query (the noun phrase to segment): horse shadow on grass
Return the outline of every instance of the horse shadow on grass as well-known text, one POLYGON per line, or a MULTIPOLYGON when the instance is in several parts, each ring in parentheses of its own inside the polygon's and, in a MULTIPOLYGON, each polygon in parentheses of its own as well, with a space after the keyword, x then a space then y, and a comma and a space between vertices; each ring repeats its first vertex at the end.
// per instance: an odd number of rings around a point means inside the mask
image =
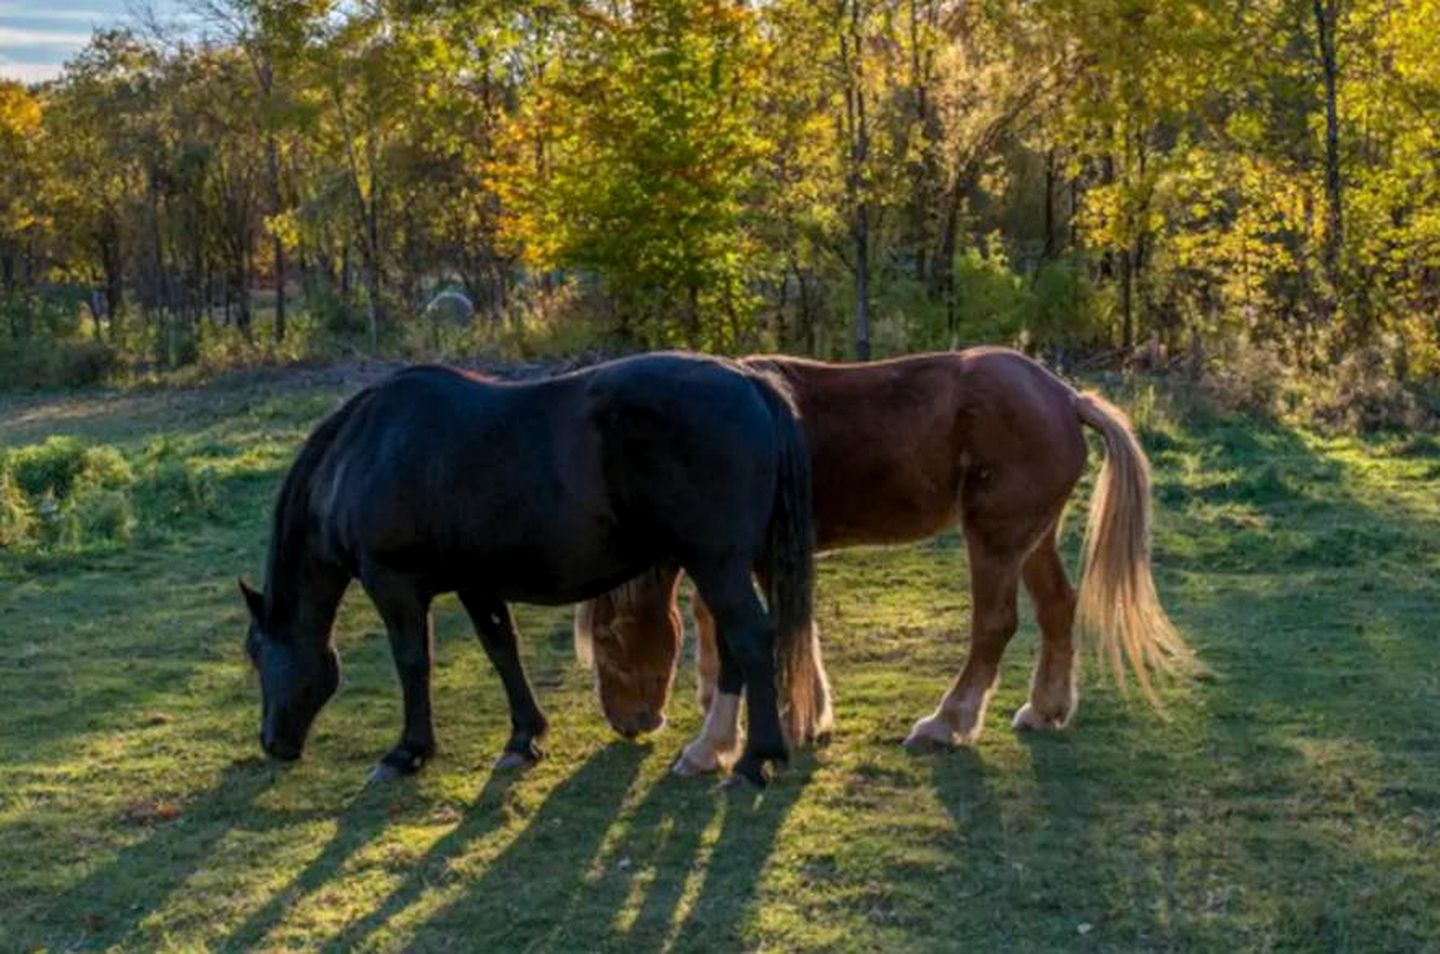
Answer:
POLYGON ((432 847, 407 879, 368 914, 351 923, 325 946, 327 951, 351 950, 382 934, 411 948, 567 950, 619 947, 629 951, 661 951, 673 945, 702 947, 734 941, 755 896, 761 871, 769 857, 784 819, 810 776, 799 764, 760 797, 747 787, 720 788, 711 780, 683 780, 661 774, 638 799, 633 791, 649 749, 617 741, 597 752, 549 794, 522 832, 440 906, 407 926, 403 915, 436 885, 457 885, 461 876, 444 874, 447 864, 466 855, 482 833, 494 825, 474 813, 432 847), (706 856, 706 836, 720 813, 724 816, 706 856))
POLYGON ((79 945, 102 947, 114 944, 127 945, 149 915, 159 910, 171 895, 208 863, 214 850, 274 780, 277 769, 257 759, 245 759, 230 765, 208 791, 178 807, 179 816, 169 821, 155 821, 156 827, 146 838, 119 851, 116 856, 55 897, 42 917, 49 935, 68 938, 64 946, 79 945))
MULTIPOLYGON (((552 921, 558 901, 580 881, 621 808, 647 750, 617 741, 596 752, 551 791, 524 829, 462 894, 416 928, 420 944, 428 933, 450 934, 461 947, 515 949, 540 927, 552 921)), ((504 823, 499 802, 512 777, 492 776, 479 798, 459 824, 440 839, 412 867, 411 873, 369 913, 351 922, 324 946, 326 951, 352 951, 376 933, 391 929, 392 923, 436 887, 465 876, 451 872, 452 863, 462 860, 478 841, 504 823)))
MULTIPOLYGON (((1188 701, 1168 723, 1105 692, 1082 703, 1076 727, 1058 737, 1025 737, 1032 779, 1003 810, 1013 820, 997 847, 1037 873, 1007 890, 1002 867, 994 866, 996 902, 1060 944, 1069 925, 1069 946, 1415 949, 1434 926, 1440 880, 1415 850, 1417 819, 1434 818, 1440 790, 1432 756, 1440 744, 1432 715, 1440 686, 1429 607, 1440 593, 1432 579, 1412 568, 1434 564, 1438 515, 1356 479, 1337 458, 1317 450, 1294 432, 1276 429, 1233 429, 1206 436, 1204 463, 1219 483, 1194 492, 1182 484, 1160 487, 1162 517, 1172 526, 1156 558, 1168 606, 1215 673, 1187 690, 1188 701), (1174 588, 1176 570, 1198 573, 1187 597, 1174 588), (1235 523, 1210 505, 1239 506, 1235 523)), ((981 823, 965 790, 971 769, 952 757, 934 768, 935 788, 959 828, 981 823)))
MULTIPOLYGON (((218 946, 228 950, 253 950, 259 948, 268 933, 283 922, 294 902, 313 893, 341 875, 346 864, 354 855, 382 835, 390 820, 390 813, 384 802, 388 796, 413 785, 413 780, 401 779, 377 788, 368 787, 355 797, 340 816, 335 833, 316 856, 295 877, 286 888, 276 892, 258 909, 232 930, 218 946)), ((468 824, 461 825, 472 837, 477 837, 497 820, 496 804, 515 777, 496 773, 491 775, 471 810, 468 824)))
POLYGON ((653 842, 648 865, 650 880, 638 893, 638 908, 624 930, 617 928, 613 936, 614 945, 628 951, 662 951, 672 947, 687 949, 737 949, 746 945, 745 928, 756 901, 762 873, 773 852, 783 824, 803 792, 814 770, 813 755, 798 752, 790 769, 761 794, 747 785, 723 784, 713 789, 698 806, 688 784, 663 779, 636 813, 633 828, 638 829, 640 844, 632 845, 632 871, 643 870, 633 862, 641 854, 644 839, 653 842), (705 855, 704 834, 718 813, 723 813, 719 831, 705 855), (690 878, 699 879, 692 891, 690 878))

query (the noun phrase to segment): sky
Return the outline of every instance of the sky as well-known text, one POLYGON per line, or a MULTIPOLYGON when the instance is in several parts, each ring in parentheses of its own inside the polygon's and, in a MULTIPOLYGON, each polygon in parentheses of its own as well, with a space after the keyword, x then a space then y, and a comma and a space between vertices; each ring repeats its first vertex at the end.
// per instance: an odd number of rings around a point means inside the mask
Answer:
MULTIPOLYGON (((0 0, 0 77, 34 82, 57 76, 65 60, 86 43, 94 28, 116 26, 131 19, 132 0, 0 0)), ((160 0, 159 7, 173 9, 178 5, 178 0, 160 0)))

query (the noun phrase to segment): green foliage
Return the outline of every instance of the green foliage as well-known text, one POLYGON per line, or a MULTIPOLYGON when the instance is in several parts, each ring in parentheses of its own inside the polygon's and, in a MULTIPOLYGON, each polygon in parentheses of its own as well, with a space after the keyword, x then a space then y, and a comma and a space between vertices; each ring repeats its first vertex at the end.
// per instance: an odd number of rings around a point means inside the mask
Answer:
POLYGON ((39 444, 13 450, 5 456, 6 469, 11 473, 20 489, 33 498, 48 496, 60 500, 68 499, 75 491, 89 488, 114 489, 126 487, 134 482, 134 476, 123 456, 113 448, 85 446, 77 438, 54 436, 39 444))
POLYGON ((0 454, 0 550, 69 551, 120 547, 131 543, 142 530, 151 539, 185 518, 195 516, 219 517, 219 481, 214 463, 193 456, 171 440, 162 437, 150 442, 133 458, 111 444, 92 444, 71 436, 53 436, 40 443, 20 446, 0 454))
POLYGON ((33 538, 36 531, 37 517, 30 499, 20 488, 8 468, 0 467, 0 549, 16 548, 33 538))
POLYGON ((975 249, 961 254, 955 265, 949 303, 934 300, 919 283, 891 277, 880 284, 875 305, 877 346, 882 353, 900 353, 920 349, 941 349, 985 343, 1004 344, 1023 348, 1037 346, 1091 347, 1106 336, 1093 293, 1080 262, 1069 258, 1043 264, 1029 277, 1013 271, 1002 255, 984 255, 975 249))
POLYGON ((138 468, 142 476, 136 495, 143 501, 146 512, 163 521, 191 514, 218 516, 219 486, 215 468, 212 464, 190 457, 172 440, 162 437, 149 442, 144 449, 138 468))
POLYGON ((1433 160, 1440 90, 1431 41, 1438 18, 1433 0, 1234 3, 1112 0, 940 2, 674 0, 668 3, 346 4, 222 1, 205 5, 214 43, 177 44, 123 30, 99 30, 54 84, 0 87, 0 385, 38 387, 157 377, 168 370, 363 353, 407 356, 538 350, 569 340, 854 355, 865 322, 883 353, 976 340, 1018 342, 1031 350, 1180 351, 1264 343, 1295 374, 1316 374, 1363 349, 1411 391, 1440 383, 1440 174, 1433 160), (462 289, 474 307, 467 327, 443 327, 423 311, 435 288, 462 289), (571 329, 533 320, 534 302, 574 290, 571 329))
POLYGON ((602 277, 615 300, 622 332, 645 344, 736 349, 748 338, 757 302, 746 284, 757 268, 759 250, 744 223, 745 202, 769 146, 760 133, 762 41, 758 14, 738 4, 686 0, 635 6, 628 17, 596 17, 592 29, 581 33, 553 84, 536 90, 510 131, 510 160, 497 168, 495 184, 506 206, 506 238, 541 268, 576 268, 602 277), (528 147, 537 135, 549 144, 548 161, 539 177, 528 147))
POLYGON ((89 340, 76 340, 35 338, 19 343, 0 339, 0 380, 7 389, 53 389, 87 387, 103 382, 118 364, 116 351, 106 343, 89 340))

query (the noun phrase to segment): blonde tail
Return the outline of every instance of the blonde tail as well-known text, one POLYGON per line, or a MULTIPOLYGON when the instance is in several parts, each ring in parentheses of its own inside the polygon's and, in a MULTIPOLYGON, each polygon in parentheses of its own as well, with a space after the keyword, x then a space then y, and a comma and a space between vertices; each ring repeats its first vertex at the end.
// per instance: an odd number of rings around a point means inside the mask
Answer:
POLYGON ((1091 503, 1084 546, 1083 573, 1077 601, 1076 620, 1081 639, 1091 641, 1123 687, 1127 662, 1146 698, 1158 708, 1160 703, 1151 680, 1151 673, 1170 674, 1191 669, 1195 662, 1194 652, 1168 618, 1157 596, 1150 565, 1150 466, 1124 412, 1091 391, 1076 396, 1075 408, 1080 421, 1103 435, 1107 454, 1091 503))

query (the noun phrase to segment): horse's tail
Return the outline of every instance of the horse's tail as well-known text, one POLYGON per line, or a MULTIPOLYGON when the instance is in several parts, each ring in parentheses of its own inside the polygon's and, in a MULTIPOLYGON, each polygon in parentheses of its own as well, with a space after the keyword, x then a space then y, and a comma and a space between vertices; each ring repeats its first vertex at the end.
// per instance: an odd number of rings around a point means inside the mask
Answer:
POLYGON ((1103 435, 1107 455, 1091 503, 1084 545, 1083 573, 1078 596, 1076 621, 1082 639, 1091 640, 1122 686, 1127 662, 1148 701, 1159 707, 1159 701, 1151 681, 1151 672, 1166 674, 1192 667, 1195 655, 1160 605, 1150 566, 1150 465, 1123 411, 1093 392, 1076 395, 1075 408, 1080 421, 1103 435))
POLYGON ((811 737, 821 713, 822 700, 817 697, 815 673, 817 668, 810 628, 813 610, 814 556, 815 539, 810 457, 798 411, 784 381, 777 373, 755 370, 754 381, 772 413, 779 445, 777 484, 762 567, 768 587, 767 600, 776 631, 776 654, 780 683, 780 699, 789 703, 790 713, 787 723, 800 739, 811 737))

